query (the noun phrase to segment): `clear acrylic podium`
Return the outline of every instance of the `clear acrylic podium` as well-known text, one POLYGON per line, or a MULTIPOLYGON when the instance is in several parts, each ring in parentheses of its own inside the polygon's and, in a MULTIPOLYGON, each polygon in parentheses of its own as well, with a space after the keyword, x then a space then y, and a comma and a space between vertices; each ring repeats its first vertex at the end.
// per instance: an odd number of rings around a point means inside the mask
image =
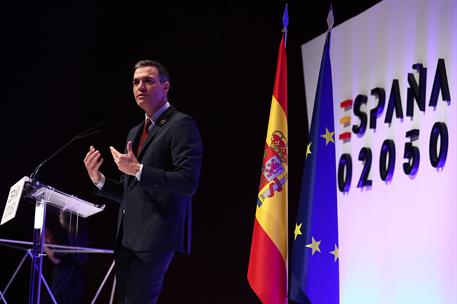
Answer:
POLYGON ((31 271, 29 291, 29 304, 39 304, 41 294, 42 262, 45 239, 45 225, 46 207, 48 204, 67 212, 70 212, 78 216, 85 218, 104 210, 105 205, 96 205, 76 197, 35 181, 30 181, 27 179, 24 186, 23 195, 27 197, 32 198, 35 202, 35 209, 34 226, 31 271))

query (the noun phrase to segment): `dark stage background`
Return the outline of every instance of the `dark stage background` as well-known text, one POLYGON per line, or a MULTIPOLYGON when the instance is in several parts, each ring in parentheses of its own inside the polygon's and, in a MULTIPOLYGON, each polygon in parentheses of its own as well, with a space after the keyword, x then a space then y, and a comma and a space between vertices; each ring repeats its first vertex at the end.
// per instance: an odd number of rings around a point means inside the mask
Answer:
MULTIPOLYGON (((76 134, 100 122, 104 122, 103 132, 90 138, 76 142, 41 169, 40 181, 93 202, 106 204, 106 211, 88 218, 91 247, 113 249, 117 205, 94 195, 82 161, 91 143, 100 149, 106 158, 102 171, 108 175, 118 175, 108 151, 111 144, 122 151, 127 131, 143 118, 143 112, 136 106, 131 89, 132 65, 140 59, 148 58, 160 61, 170 69, 171 78, 170 102, 179 109, 195 117, 199 124, 204 144, 204 159, 200 187, 193 200, 193 238, 191 255, 176 257, 167 275, 160 303, 258 303, 246 279, 258 187, 281 32, 284 1, 215 1, 208 3, 173 1, 140 1, 136 2, 91 1, 12 2, 1 10, 1 94, 2 169, 0 173, 0 210, 2 214, 10 187, 24 175, 29 176, 37 165, 76 134)), ((307 122, 300 46, 325 31, 329 0, 321 1, 290 1, 287 49, 289 90, 289 225, 293 226, 305 151, 307 122)), ((14 220, 0 227, 0 238, 24 240, 32 240, 34 206, 24 200, 14 220)), ((88 285, 87 302, 92 298, 113 259, 108 255, 91 255, 85 267, 88 285)), ((335 26, 378 2, 334 0, 335 26)), ((0 246, 0 288, 3 289, 24 252, 0 246)), ((5 295, 9 303, 27 303, 29 262, 5 295)), ((106 287, 99 303, 106 303, 109 293, 106 287)))

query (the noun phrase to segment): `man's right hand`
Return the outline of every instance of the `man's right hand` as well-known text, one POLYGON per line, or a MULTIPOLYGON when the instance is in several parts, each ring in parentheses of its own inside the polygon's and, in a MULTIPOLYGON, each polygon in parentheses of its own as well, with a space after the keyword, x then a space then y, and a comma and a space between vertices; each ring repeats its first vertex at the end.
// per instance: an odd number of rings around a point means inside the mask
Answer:
POLYGON ((103 158, 101 158, 101 153, 97 150, 92 146, 91 145, 89 151, 86 155, 84 159, 84 164, 90 178, 94 184, 98 184, 100 182, 101 178, 101 174, 99 170, 100 167, 103 162, 103 158))

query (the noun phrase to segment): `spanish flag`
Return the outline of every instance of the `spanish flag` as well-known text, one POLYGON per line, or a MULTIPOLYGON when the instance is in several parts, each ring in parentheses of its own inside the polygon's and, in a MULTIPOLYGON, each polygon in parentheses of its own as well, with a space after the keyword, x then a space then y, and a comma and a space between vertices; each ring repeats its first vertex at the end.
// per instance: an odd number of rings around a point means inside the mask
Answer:
POLYGON ((288 275, 288 150, 287 109, 287 73, 286 50, 285 46, 287 22, 287 6, 283 17, 284 29, 280 45, 277 62, 277 66, 264 154, 253 232, 248 272, 248 280, 252 288, 262 303, 269 304, 287 303, 288 275))

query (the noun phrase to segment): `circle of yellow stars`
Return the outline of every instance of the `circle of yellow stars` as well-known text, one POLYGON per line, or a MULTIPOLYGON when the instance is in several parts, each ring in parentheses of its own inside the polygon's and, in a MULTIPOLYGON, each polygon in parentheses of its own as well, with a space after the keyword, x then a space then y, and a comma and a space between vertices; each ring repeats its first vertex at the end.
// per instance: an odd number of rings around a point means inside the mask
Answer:
MULTIPOLYGON (((312 239, 311 243, 307 244, 306 247, 311 249, 312 251, 312 255, 313 255, 317 252, 321 253, 320 247, 321 241, 322 240, 316 241, 314 237, 312 235, 312 239)), ((294 234, 294 240, 296 240, 299 235, 302 235, 301 229, 302 225, 302 223, 298 224, 297 222, 295 227, 294 234)), ((339 249, 335 243, 334 245, 334 249, 335 250, 328 252, 334 256, 334 262, 336 262, 339 258, 339 249)))
MULTIPOLYGON (((311 249, 312 251, 312 255, 313 255, 317 252, 321 253, 320 247, 321 241, 322 240, 316 241, 314 237, 312 235, 312 239, 311 243, 306 245, 306 247, 311 249)), ((325 134, 320 135, 326 140, 326 147, 330 141, 331 142, 335 143, 334 139, 333 137, 335 132, 330 132, 327 127, 326 130, 325 134)), ((302 223, 298 224, 298 222, 295 227, 294 234, 294 240, 296 240, 299 235, 302 235, 301 229, 302 225, 302 223)), ((334 262, 338 261, 339 255, 339 250, 336 244, 334 244, 334 249, 335 250, 328 252, 334 256, 334 262)), ((306 160, 311 153, 311 146, 312 142, 309 142, 306 149, 306 160)))

